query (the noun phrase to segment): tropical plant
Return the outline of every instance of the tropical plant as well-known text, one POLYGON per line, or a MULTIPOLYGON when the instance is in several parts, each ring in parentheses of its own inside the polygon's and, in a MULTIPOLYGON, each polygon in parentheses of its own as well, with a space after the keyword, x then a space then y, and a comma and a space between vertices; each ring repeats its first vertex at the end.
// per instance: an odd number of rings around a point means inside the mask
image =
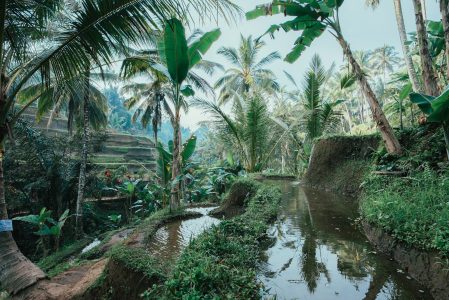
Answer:
MULTIPOLYGON (((172 1, 164 0, 156 2, 147 0, 134 1, 124 0, 81 0, 79 5, 73 5, 77 10, 58 19, 58 14, 63 8, 63 0, 35 1, 9 0, 0 3, 0 120, 0 143, 2 147, 0 152, 4 153, 4 142, 18 118, 36 99, 32 99, 22 107, 15 111, 17 93, 36 80, 42 81, 44 89, 56 81, 60 83, 85 73, 87 69, 100 67, 113 61, 113 57, 130 42, 135 43, 146 40, 162 21, 172 16, 191 17, 190 10, 201 11, 201 19, 229 12, 234 16, 238 11, 235 5, 227 0, 182 0, 172 1), (55 26, 48 26, 51 21, 56 21, 55 26), (52 29, 51 35, 47 30, 52 29)), ((0 237, 0 253, 5 254, 0 257, 0 281, 4 289, 14 295, 32 285, 46 276, 42 271, 22 255, 9 232, 1 232, 0 237)), ((3 171, 0 158, 0 219, 8 219, 4 190, 3 171)))
POLYGON ((171 85, 171 98, 174 109, 171 119, 174 131, 173 144, 172 179, 173 183, 172 187, 170 205, 173 210, 180 206, 179 191, 179 185, 176 180, 181 173, 181 165, 182 161, 181 150, 181 133, 180 129, 181 109, 185 109, 188 107, 187 98, 193 96, 195 93, 191 85, 183 85, 189 74, 189 71, 202 60, 202 56, 207 52, 215 41, 220 37, 221 33, 220 28, 206 33, 197 39, 196 41, 189 45, 186 38, 184 26, 178 19, 174 18, 165 22, 165 26, 163 43, 163 47, 159 49, 162 54, 160 57, 164 64, 159 64, 155 66, 170 79, 171 85))
POLYGON ((246 99, 236 94, 237 103, 233 109, 233 116, 229 115, 222 110, 219 105, 211 101, 201 99, 197 99, 195 105, 205 110, 213 118, 211 122, 215 125, 217 132, 225 143, 228 151, 237 155, 242 163, 246 171, 253 172, 260 170, 266 165, 275 147, 280 140, 286 136, 285 132, 280 136, 274 136, 270 134, 270 129, 273 123, 269 115, 267 105, 261 95, 256 93, 245 93, 246 99))
POLYGON ((433 122, 441 124, 444 132, 445 141, 446 145, 446 149, 448 160, 449 158, 449 85, 438 97, 423 94, 415 93, 410 93, 410 99, 413 103, 418 105, 421 110, 427 117, 427 122, 433 122))
POLYGON ((12 220, 26 222, 31 224, 38 228, 34 233, 35 235, 39 236, 38 243, 38 248, 42 248, 45 257, 48 253, 45 238, 51 236, 55 237, 55 251, 59 250, 59 242, 63 227, 66 221, 69 216, 69 209, 65 210, 63 214, 59 218, 56 222, 51 216, 52 212, 43 207, 38 215, 29 215, 18 217, 16 217, 12 220))
POLYGON ((282 13, 286 16, 291 16, 295 18, 279 25, 272 25, 266 33, 273 37, 275 32, 282 28, 285 31, 302 31, 301 37, 296 40, 294 48, 285 58, 286 61, 292 63, 297 60, 304 50, 318 37, 328 28, 331 34, 335 37, 341 46, 346 57, 352 67, 352 71, 358 82, 370 106, 373 117, 386 145, 387 150, 391 153, 399 154, 402 150, 398 140, 381 107, 380 104, 359 64, 356 60, 347 42, 344 38, 342 34, 338 12, 339 8, 343 4, 343 0, 333 1, 328 1, 316 0, 304 2, 298 0, 290 1, 276 0, 269 4, 259 6, 254 10, 246 13, 246 17, 250 20, 262 16, 277 14, 282 13))
POLYGON ((272 93, 279 90, 279 85, 272 70, 268 68, 269 64, 281 58, 279 52, 273 52, 258 60, 258 56, 266 43, 258 39, 253 40, 252 36, 244 37, 241 34, 240 41, 240 45, 238 49, 227 47, 222 47, 218 50, 218 54, 222 55, 232 66, 232 68, 227 69, 224 75, 217 80, 214 87, 221 90, 218 99, 220 104, 226 103, 229 99, 234 98, 234 93, 242 94, 249 91, 254 88, 272 93))
POLYGON ((299 99, 296 100, 300 103, 299 115, 300 113, 299 124, 304 130, 306 134, 305 143, 310 145, 313 140, 332 130, 336 130, 338 127, 340 113, 334 109, 343 102, 343 100, 327 101, 323 98, 323 88, 331 72, 325 70, 319 56, 315 55, 312 59, 309 69, 304 77, 303 84, 303 88, 302 92, 299 92, 299 99))
MULTIPOLYGON (((409 48, 409 43, 407 37, 407 32, 406 32, 402 8, 401 0, 393 0, 394 5, 396 21, 400 38, 402 49, 403 55, 407 69, 408 76, 411 82, 413 89, 413 91, 417 92, 421 91, 421 86, 419 81, 417 75, 413 62, 412 58, 412 54, 409 48)), ((380 0, 367 0, 366 2, 368 6, 375 8, 380 4, 380 0)))
MULTIPOLYGON (((161 180, 162 188, 164 192, 163 195, 163 204, 167 203, 166 202, 167 194, 170 194, 174 185, 178 185, 185 180, 189 173, 188 169, 188 165, 189 161, 194 153, 196 148, 197 137, 193 134, 182 146, 180 152, 181 161, 180 162, 180 173, 176 177, 172 176, 173 164, 173 160, 174 158, 173 153, 175 145, 173 141, 169 141, 167 149, 165 149, 162 143, 158 142, 157 148, 159 155, 157 162, 158 168, 158 174, 161 180)), ((172 205, 172 202, 169 203, 172 205)))

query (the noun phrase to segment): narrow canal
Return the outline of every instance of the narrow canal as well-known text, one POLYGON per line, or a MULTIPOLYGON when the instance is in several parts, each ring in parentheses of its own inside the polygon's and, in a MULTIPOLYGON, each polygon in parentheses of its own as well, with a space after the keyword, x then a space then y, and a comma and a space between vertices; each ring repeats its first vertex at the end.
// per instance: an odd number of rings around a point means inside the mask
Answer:
POLYGON ((274 240, 274 244, 266 251, 266 261, 262 263, 259 278, 265 286, 263 299, 315 299, 319 300, 334 299, 402 299, 406 300, 417 299, 432 299, 429 293, 387 257, 376 252, 355 224, 358 216, 356 200, 329 193, 301 188, 298 183, 279 181, 275 183, 279 185, 283 193, 283 201, 278 219, 268 232, 274 240))

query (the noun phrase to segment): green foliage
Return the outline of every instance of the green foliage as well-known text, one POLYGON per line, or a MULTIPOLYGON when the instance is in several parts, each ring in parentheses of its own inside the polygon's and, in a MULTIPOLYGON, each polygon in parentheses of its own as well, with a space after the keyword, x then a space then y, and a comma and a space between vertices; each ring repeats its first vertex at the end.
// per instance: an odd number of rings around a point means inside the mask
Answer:
POLYGON ((437 123, 445 122, 449 120, 449 86, 437 97, 435 97, 417 93, 410 93, 410 99, 413 103, 418 105, 422 112, 427 115, 427 120, 431 122, 439 122, 437 123))
POLYGON ((67 220, 69 211, 68 209, 60 216, 58 221, 55 221, 51 216, 52 212, 47 210, 44 206, 40 211, 39 215, 29 215, 18 217, 13 218, 13 220, 18 221, 26 222, 36 226, 38 230, 34 234, 41 236, 52 236, 59 237, 61 233, 62 228, 67 220))
POLYGON ((185 30, 181 22, 178 19, 174 18, 165 22, 164 39, 164 46, 163 51, 165 54, 165 60, 167 64, 167 68, 171 78, 173 82, 179 85, 186 79, 189 68, 189 59, 187 50, 188 50, 187 42, 185 34, 185 30))
MULTIPOLYGON (((324 1, 314 0, 305 2, 297 0, 291 1, 283 1, 276 0, 267 6, 262 4, 246 14, 246 19, 251 20, 263 16, 284 13, 285 16, 292 16, 294 18, 279 25, 271 25, 264 35, 268 34, 273 37, 275 32, 282 29, 286 32, 293 31, 302 31, 300 37, 295 41, 293 49, 286 56, 285 61, 292 63, 298 59, 305 49, 311 45, 314 40, 320 36, 331 23, 331 18, 335 10, 339 8, 344 0, 332 1, 324 1)), ((337 29, 335 26, 333 29, 337 29)))
MULTIPOLYGON (((86 238, 72 243, 63 247, 58 251, 42 259, 37 263, 40 268, 45 272, 49 272, 56 269, 58 265, 64 264, 67 259, 80 253, 82 249, 88 245, 93 240, 89 238, 86 238)), ((53 275, 57 271, 52 271, 53 275)))
POLYGON ((122 264, 133 271, 142 273, 145 276, 149 278, 155 277, 160 278, 164 278, 165 276, 160 267, 162 265, 144 249, 140 248, 132 248, 121 245, 113 248, 109 253, 110 259, 118 262, 122 264))
POLYGON ((449 206, 447 202, 447 196, 449 192, 449 176, 445 173, 439 175, 427 167, 423 171, 407 177, 401 178, 370 176, 365 183, 364 197, 361 203, 361 213, 365 220, 385 230, 399 240, 426 250, 439 250, 445 255, 449 255, 449 232, 447 224, 449 217, 449 206))
POLYGON ((260 299, 259 291, 260 286, 256 278, 256 272, 257 262, 262 252, 262 243, 270 222, 276 216, 281 195, 279 190, 270 186, 261 186, 248 203, 247 211, 241 216, 223 222, 207 231, 191 242, 179 259, 172 273, 163 285, 155 286, 143 294, 146 299, 172 299, 176 298, 193 299, 260 299))

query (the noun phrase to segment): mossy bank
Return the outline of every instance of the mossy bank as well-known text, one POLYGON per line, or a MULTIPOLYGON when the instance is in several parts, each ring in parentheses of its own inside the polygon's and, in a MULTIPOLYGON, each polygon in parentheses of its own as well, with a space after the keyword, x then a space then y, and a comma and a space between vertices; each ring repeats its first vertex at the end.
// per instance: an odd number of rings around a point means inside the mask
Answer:
POLYGON ((449 257, 449 232, 448 228, 449 210, 447 199, 449 192, 449 176, 443 136, 441 130, 431 125, 400 131, 398 135, 404 151, 401 156, 389 155, 377 137, 335 137, 319 140, 315 146, 304 184, 343 193, 358 194, 360 213, 366 235, 380 250, 393 257, 413 277, 428 287, 435 299, 449 299, 449 289, 446 283, 449 279, 447 257, 449 257))

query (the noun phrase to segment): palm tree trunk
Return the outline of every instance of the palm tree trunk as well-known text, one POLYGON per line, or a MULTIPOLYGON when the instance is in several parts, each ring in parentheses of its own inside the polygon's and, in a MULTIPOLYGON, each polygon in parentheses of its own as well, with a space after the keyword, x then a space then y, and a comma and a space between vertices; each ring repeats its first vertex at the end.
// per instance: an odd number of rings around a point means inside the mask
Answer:
POLYGON ((420 86, 415 69, 413 63, 412 57, 410 53, 408 44, 407 43, 407 38, 404 20, 402 10, 401 4, 401 0, 394 0, 395 12, 396 20, 402 47, 402 49, 409 77, 412 84, 413 90, 416 92, 420 92, 421 90, 420 86))
POLYGON ((86 173, 88 154, 89 132, 89 102, 90 92, 89 94, 90 79, 89 70, 86 74, 85 85, 85 90, 83 102, 83 126, 82 147, 80 169, 79 175, 78 190, 76 206, 76 219, 75 230, 77 238, 80 238, 83 233, 83 210, 84 194, 86 182, 86 173))
POLYGON ((444 31, 445 46, 446 64, 446 77, 449 81, 449 9, 448 4, 449 6, 449 1, 447 0, 440 0, 440 10, 442 18, 442 23, 444 31))
POLYGON ((373 117, 373 119, 376 123, 386 147, 387 151, 392 154, 399 154, 402 152, 401 147, 398 140, 395 135, 392 128, 389 123, 379 103, 366 78, 359 64, 355 59, 349 46, 343 37, 339 32, 337 37, 339 42, 343 49, 343 50, 351 65, 354 73, 361 87, 363 93, 370 107, 373 117))
POLYGON ((417 30, 417 37, 421 62, 425 93, 429 95, 436 96, 439 94, 439 88, 437 82, 436 76, 433 68, 431 55, 429 50, 426 29, 423 18, 422 9, 420 0, 413 0, 413 2, 415 13, 415 19, 417 30))
MULTIPOLYGON (((173 148, 172 172, 172 181, 176 180, 176 179, 180 174, 181 168, 180 163, 181 165, 180 140, 181 135, 180 128, 180 111, 177 107, 175 113, 175 118, 173 126, 174 131, 173 148)), ((170 209, 175 211, 179 207, 180 203, 179 194, 179 182, 176 184, 172 184, 171 194, 170 209)))
MULTIPOLYGON (((14 240, 10 232, 0 232, 0 283, 1 287, 11 294, 15 294, 33 285, 41 279, 46 277, 45 273, 22 254, 14 240)), ((3 169, 3 148, 0 154, 0 220, 8 220, 8 215, 6 206, 5 195, 3 169)))

